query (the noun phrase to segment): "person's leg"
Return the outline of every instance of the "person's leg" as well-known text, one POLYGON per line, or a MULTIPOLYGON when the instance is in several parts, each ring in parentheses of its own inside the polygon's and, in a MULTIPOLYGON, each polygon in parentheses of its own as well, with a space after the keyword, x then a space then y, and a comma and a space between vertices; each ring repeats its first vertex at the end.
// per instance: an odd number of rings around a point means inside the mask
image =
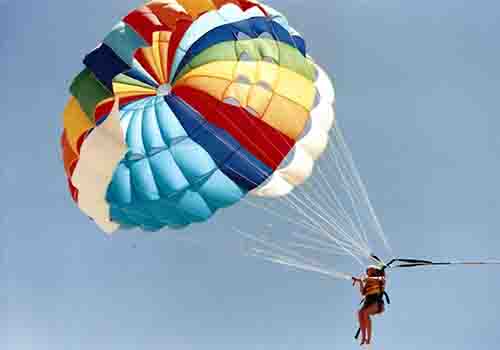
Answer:
POLYGON ((365 312, 367 316, 366 327, 366 333, 367 335, 366 344, 370 344, 371 343, 372 329, 372 324, 371 315, 375 315, 380 313, 380 306, 377 304, 373 304, 366 308, 365 312))
POLYGON ((367 332, 366 330, 367 335, 366 344, 370 344, 371 342, 372 326, 372 322, 371 318, 369 314, 367 314, 367 322, 366 320, 367 328, 367 332))
POLYGON ((366 340, 366 314, 364 308, 361 308, 358 313, 358 317, 359 325, 361 333, 361 345, 365 344, 366 340))

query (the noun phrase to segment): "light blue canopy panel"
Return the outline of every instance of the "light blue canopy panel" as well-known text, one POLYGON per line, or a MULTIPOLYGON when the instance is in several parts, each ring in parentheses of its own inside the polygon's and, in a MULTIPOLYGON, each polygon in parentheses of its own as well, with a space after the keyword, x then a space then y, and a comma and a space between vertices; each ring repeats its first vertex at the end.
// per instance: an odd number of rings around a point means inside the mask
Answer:
POLYGON ((218 209, 230 206, 238 201, 246 194, 247 190, 238 185, 221 171, 218 165, 204 148, 190 138, 176 116, 163 97, 156 96, 131 103, 121 108, 121 124, 129 150, 115 172, 108 190, 107 199, 111 207, 111 219, 125 226, 139 226, 145 230, 158 230, 165 226, 180 228, 194 222, 206 221, 218 209))

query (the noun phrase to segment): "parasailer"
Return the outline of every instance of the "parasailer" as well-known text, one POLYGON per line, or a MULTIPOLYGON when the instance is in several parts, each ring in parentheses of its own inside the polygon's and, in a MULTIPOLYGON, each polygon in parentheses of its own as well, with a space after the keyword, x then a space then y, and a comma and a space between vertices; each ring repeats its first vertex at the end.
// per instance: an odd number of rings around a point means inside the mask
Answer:
MULTIPOLYGON (((371 316, 382 314, 385 310, 385 304, 384 297, 387 298, 386 287, 386 281, 385 268, 373 265, 372 265, 367 268, 365 276, 358 277, 352 277, 353 285, 359 284, 360 292, 363 297, 362 306, 358 313, 358 318, 361 335, 361 345, 370 344, 371 342, 372 330, 372 323, 371 316)), ((359 330, 356 337, 356 339, 359 335, 359 330)))

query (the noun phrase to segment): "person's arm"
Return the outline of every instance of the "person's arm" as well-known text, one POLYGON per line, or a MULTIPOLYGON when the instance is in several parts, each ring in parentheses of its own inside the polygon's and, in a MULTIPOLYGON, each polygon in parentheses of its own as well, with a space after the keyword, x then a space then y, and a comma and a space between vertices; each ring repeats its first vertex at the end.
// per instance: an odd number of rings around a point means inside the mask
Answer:
POLYGON ((356 283, 359 283, 360 292, 363 296, 364 285, 363 278, 360 278, 352 277, 353 282, 353 286, 355 286, 356 283))
POLYGON ((385 277, 380 276, 378 277, 372 276, 374 277, 366 277, 366 279, 368 279, 380 281, 385 281, 385 277))

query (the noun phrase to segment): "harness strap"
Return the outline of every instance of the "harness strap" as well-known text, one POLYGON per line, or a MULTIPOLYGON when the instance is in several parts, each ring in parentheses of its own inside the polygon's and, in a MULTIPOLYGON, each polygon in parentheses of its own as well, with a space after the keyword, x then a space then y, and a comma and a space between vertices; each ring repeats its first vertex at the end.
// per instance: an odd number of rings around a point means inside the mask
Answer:
POLYGON ((388 293, 384 291, 384 292, 383 294, 385 299, 388 305, 389 304, 391 303, 390 300, 388 293))

